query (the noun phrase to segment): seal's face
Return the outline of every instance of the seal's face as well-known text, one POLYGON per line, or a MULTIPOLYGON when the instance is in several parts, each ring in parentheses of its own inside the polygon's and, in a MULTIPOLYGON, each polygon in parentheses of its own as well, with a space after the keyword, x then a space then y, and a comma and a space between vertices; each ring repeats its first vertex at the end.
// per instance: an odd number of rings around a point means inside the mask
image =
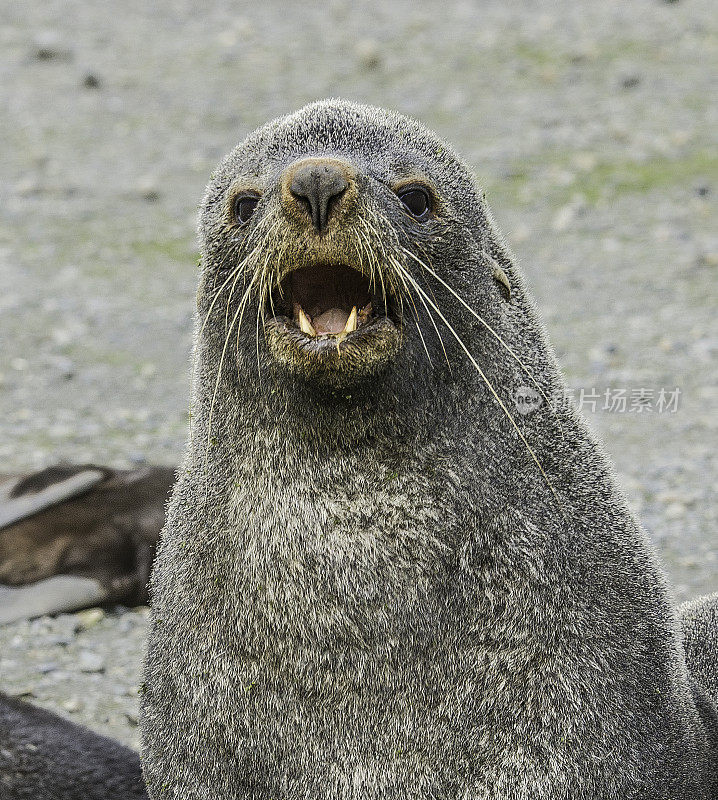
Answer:
POLYGON ((274 284, 266 294, 264 304, 265 328, 270 356, 294 373, 335 385, 348 383, 374 373, 393 358, 401 344, 403 323, 398 288, 393 284, 390 257, 378 231, 369 221, 376 217, 376 202, 371 197, 368 180, 347 158, 310 156, 298 158, 281 172, 274 213, 282 222, 289 255, 278 263, 274 284))
POLYGON ((261 128, 225 160, 210 184, 200 224, 206 289, 200 296, 200 311, 205 314, 222 313, 227 331, 235 332, 240 357, 250 350, 290 375, 334 388, 347 386, 374 376, 393 363, 415 332, 409 325, 419 302, 429 309, 416 276, 418 265, 426 265, 454 214, 447 193, 430 169, 443 145, 410 120, 348 103, 322 102, 261 128), (242 326, 243 321, 256 314, 256 325, 242 326), (226 302, 215 302, 221 293, 227 296, 226 302), (254 343, 245 330, 252 327, 254 343))

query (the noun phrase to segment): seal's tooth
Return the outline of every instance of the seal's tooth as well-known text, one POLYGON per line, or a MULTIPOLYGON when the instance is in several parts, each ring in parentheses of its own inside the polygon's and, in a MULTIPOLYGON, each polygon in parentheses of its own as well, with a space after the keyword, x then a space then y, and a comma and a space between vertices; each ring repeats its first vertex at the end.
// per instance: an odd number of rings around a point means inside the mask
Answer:
POLYGON ((298 306, 298 320, 300 329, 306 334, 315 338, 316 332, 311 323, 309 319, 301 307, 302 306, 298 306))
POLYGON ((345 335, 354 331, 357 329, 357 322, 358 318, 357 309, 354 305, 342 332, 345 335))

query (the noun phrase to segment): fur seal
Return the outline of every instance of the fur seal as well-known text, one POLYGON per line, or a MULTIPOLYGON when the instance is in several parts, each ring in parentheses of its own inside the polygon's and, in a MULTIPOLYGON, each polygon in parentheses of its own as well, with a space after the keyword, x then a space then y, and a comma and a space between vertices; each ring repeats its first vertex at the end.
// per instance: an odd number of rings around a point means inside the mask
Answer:
POLYGON ((87 463, 83 465, 56 465, 27 475, 7 476, 0 483, 0 624, 30 617, 77 610, 90 605, 117 603, 135 605, 147 603, 147 585, 160 529, 164 520, 164 507, 174 479, 174 469, 166 467, 146 467, 129 470, 118 470, 87 463))
POLYGON ((679 609, 686 659, 690 673, 695 682, 709 697, 718 698, 718 593, 701 597, 681 605, 679 609))
POLYGON ((151 624, 145 660, 141 726, 143 767, 151 797, 190 800, 232 798, 555 800, 595 799, 707 800, 718 796, 715 683, 702 688, 688 670, 675 611, 657 562, 616 485, 608 462, 575 410, 544 405, 519 418, 510 403, 517 387, 529 384, 547 399, 564 389, 559 369, 520 274, 468 169, 445 142, 413 120, 392 112, 341 101, 321 101, 261 127, 234 150, 213 174, 200 213, 201 274, 197 305, 192 433, 153 570, 151 624))
POLYGON ((148 800, 137 753, 116 742, 42 709, 0 693, 0 797, 4 800, 148 800))

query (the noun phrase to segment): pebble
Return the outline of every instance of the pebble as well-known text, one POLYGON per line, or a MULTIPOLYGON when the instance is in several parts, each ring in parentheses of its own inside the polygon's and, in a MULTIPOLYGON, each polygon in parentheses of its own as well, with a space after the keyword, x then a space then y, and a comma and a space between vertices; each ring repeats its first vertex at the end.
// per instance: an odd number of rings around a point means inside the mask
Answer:
POLYGON ((671 520, 679 519, 685 516, 687 512, 687 507, 682 503, 675 502, 666 506, 664 513, 666 519, 671 520))
POLYGON ((640 84, 641 80, 640 76, 636 75, 631 75, 624 77, 621 81, 621 86, 625 89, 632 89, 636 87, 640 84))
POLYGON ((34 45, 35 47, 35 58, 42 61, 48 61, 56 59, 68 59, 71 55, 71 51, 63 46, 62 40, 58 32, 54 30, 45 30, 38 33, 35 37, 34 45))
POLYGON ((101 84, 101 80, 98 75, 92 72, 87 72, 84 76, 82 80, 82 84, 85 88, 92 89, 96 89, 100 88, 101 84))
POLYGON ((151 175, 146 175, 139 180, 137 186, 137 190, 140 196, 147 202, 155 202, 159 200, 161 195, 159 187, 159 182, 157 178, 151 175))
POLYGON ((28 174, 15 183, 15 193, 23 197, 28 197, 39 194, 42 191, 41 182, 34 176, 28 174))
POLYGON ((62 708, 69 713, 76 713, 82 709, 85 705, 76 697, 72 697, 68 699, 61 702, 61 708, 62 708))
POLYGON ((375 70, 381 66, 382 62, 381 50, 377 41, 373 39, 362 39, 355 46, 355 54, 361 66, 366 70, 375 70))
POLYGON ((88 650, 84 650, 79 653, 78 662, 79 667, 82 672, 89 673, 104 672, 105 668, 105 661, 103 657, 96 653, 88 650))
POLYGON ((76 614, 75 632, 78 632, 89 629, 95 626, 105 619, 106 615, 105 611, 100 608, 91 608, 82 611, 76 614))

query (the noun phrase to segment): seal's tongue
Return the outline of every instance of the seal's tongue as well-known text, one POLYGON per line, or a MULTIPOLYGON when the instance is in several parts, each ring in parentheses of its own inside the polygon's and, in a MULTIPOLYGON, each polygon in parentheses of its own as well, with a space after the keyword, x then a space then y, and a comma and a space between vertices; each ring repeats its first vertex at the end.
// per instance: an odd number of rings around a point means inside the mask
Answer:
POLYGON ((342 332, 345 328, 350 315, 345 309, 339 308, 331 308, 314 317, 312 321, 314 328, 318 334, 337 334, 342 332))

